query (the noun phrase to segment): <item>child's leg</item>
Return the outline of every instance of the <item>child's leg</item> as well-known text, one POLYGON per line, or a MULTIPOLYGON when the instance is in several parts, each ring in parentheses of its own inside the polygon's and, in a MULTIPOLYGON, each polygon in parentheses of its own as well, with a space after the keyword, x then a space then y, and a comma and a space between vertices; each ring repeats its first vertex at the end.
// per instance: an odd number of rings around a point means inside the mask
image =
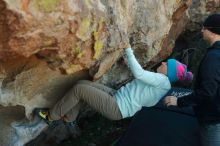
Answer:
MULTIPOLYGON (((120 111, 116 102, 116 99, 106 92, 105 92, 90 85, 78 83, 50 110, 50 117, 54 120, 55 120, 59 119, 65 115, 70 111, 78 104, 80 100, 82 100, 88 104, 94 109, 99 112, 106 117, 113 120, 117 120, 122 118, 120 111)), ((71 113, 78 115, 78 110, 76 113, 71 113)), ((77 117, 75 116, 71 116, 75 118, 77 117)), ((74 120, 76 119, 71 119, 74 120)))
POLYGON ((72 122, 76 120, 74 119, 76 119, 83 104, 81 103, 83 102, 79 102, 78 104, 71 109, 70 108, 70 112, 69 110, 65 115, 64 120, 67 122, 72 122))
MULTIPOLYGON (((102 84, 101 84, 87 80, 81 80, 76 83, 78 84, 83 84, 91 86, 96 88, 108 93, 112 95, 116 90, 113 89, 102 84)), ((79 104, 72 108, 65 116, 65 120, 68 122, 74 121, 77 117, 80 109, 82 105, 82 104, 79 103, 79 104)))
POLYGON ((116 90, 102 84, 94 82, 87 80, 81 80, 76 83, 78 84, 84 84, 89 85, 98 89, 100 89, 110 94, 110 95, 114 95, 112 94, 116 92, 116 90))

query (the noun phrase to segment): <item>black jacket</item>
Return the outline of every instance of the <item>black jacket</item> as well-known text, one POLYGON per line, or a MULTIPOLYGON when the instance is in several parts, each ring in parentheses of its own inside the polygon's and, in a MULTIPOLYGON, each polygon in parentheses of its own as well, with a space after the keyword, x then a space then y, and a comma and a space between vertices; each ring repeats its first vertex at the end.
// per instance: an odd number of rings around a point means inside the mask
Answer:
POLYGON ((193 93, 187 96, 182 97, 177 100, 177 103, 179 107, 187 106, 191 105, 194 106, 194 110, 196 115, 201 123, 219 123, 220 121, 220 41, 216 41, 211 47, 207 49, 207 53, 202 60, 199 67, 198 73, 195 84, 194 91, 193 93))

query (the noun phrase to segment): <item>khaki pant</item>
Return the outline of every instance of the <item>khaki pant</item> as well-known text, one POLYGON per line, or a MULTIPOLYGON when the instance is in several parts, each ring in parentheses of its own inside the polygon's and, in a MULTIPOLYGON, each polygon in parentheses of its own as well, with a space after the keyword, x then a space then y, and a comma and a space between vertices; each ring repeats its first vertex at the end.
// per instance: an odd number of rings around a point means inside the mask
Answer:
POLYGON ((86 103, 92 108, 107 118, 113 120, 118 120, 122 119, 122 116, 114 96, 112 96, 115 91, 115 90, 101 84, 96 83, 89 81, 83 80, 81 81, 80 81, 76 84, 73 87, 60 101, 59 100, 51 110, 50 108, 50 117, 54 120, 58 120, 64 117, 66 121, 71 122, 69 121, 73 121, 76 119, 79 112, 81 106, 80 101, 84 101, 86 103))

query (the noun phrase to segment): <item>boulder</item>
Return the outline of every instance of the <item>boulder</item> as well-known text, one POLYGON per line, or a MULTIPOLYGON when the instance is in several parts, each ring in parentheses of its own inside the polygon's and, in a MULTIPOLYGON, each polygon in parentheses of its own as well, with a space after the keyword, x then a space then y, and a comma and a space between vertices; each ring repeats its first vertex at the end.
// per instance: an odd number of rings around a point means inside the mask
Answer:
MULTIPOLYGON (((1 135, 1 145, 12 145, 13 139, 23 138, 18 136, 18 131, 19 124, 13 124, 12 121, 17 121, 21 118, 17 118, 15 114, 9 114, 15 108, 22 107, 18 109, 20 117, 25 117, 33 122, 32 111, 35 107, 50 107, 65 94, 66 91, 72 87, 75 82, 81 79, 90 79, 114 87, 119 86, 131 77, 127 67, 121 62, 124 55, 123 49, 130 43, 140 64, 144 67, 148 69, 168 57, 171 53, 177 38, 186 27, 189 21, 194 19, 194 15, 199 15, 199 20, 209 13, 207 8, 203 13, 194 12, 204 6, 205 0, 198 1, 186 0, 177 0, 173 1, 167 0, 162 1, 160 0, 131 0, 127 1, 123 0, 22 0, 0 0, 0 103, 3 107, 0 110, 10 109, 3 115, 10 119, 15 119, 7 122, 0 122, 3 127, 1 135)), ((215 1, 216 6, 219 2, 215 1)), ((43 130, 44 125, 40 126, 43 130)), ((30 140, 36 136, 35 134, 30 140)), ((24 146, 24 143, 19 144, 24 146)))

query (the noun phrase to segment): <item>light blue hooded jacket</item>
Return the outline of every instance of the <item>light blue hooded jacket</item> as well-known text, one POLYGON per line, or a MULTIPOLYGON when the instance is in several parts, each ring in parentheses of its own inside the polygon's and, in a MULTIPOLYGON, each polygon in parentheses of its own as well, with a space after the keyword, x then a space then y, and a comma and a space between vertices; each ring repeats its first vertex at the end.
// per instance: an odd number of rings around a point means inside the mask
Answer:
POLYGON ((116 100, 120 110, 123 117, 124 118, 133 116, 134 114, 142 108, 142 106, 149 107, 153 106, 171 89, 171 85, 169 80, 167 76, 163 74, 159 73, 151 72, 143 69, 136 59, 131 48, 128 48, 125 50, 128 62, 128 65, 135 79, 120 88, 115 94, 116 100))

